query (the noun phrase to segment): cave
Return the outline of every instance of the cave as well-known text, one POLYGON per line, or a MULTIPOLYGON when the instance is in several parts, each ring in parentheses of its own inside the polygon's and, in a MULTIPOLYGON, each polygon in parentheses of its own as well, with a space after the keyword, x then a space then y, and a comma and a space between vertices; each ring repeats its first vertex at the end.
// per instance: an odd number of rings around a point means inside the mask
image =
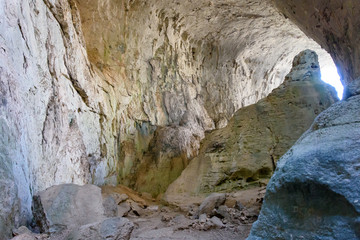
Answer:
POLYGON ((250 239, 360 239, 360 127, 359 122, 360 64, 360 3, 356 0, 303 0, 185 0, 31 0, 0 0, 0 239, 250 239))

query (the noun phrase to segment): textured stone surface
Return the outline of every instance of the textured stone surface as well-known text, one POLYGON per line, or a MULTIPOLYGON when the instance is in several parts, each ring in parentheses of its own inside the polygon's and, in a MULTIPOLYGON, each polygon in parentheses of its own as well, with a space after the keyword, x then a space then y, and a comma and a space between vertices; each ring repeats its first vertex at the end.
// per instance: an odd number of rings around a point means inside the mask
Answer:
POLYGON ((265 201, 259 220, 254 226, 249 239, 275 239, 282 238, 286 239, 294 235, 301 236, 305 239, 360 239, 359 226, 359 156, 358 148, 359 130, 358 122, 359 92, 359 48, 358 41, 360 37, 359 30, 359 1, 354 0, 342 1, 288 1, 276 0, 277 5, 284 13, 295 21, 306 32, 328 49, 338 65, 343 78, 342 81, 346 84, 345 97, 357 95, 332 106, 327 110, 320 114, 312 126, 280 161, 277 171, 269 184, 265 201))
POLYGON ((85 184, 90 183, 100 184, 121 182, 130 186, 139 187, 145 181, 147 185, 144 190, 161 183, 154 193, 162 192, 187 164, 183 157, 196 155, 199 142, 204 136, 204 131, 224 126, 238 108, 255 102, 266 95, 279 84, 290 67, 290 61, 295 54, 307 46, 320 51, 319 46, 309 39, 280 14, 266 1, 235 0, 219 1, 204 0, 195 2, 164 1, 80 0, 58 0, 10 1, 0 0, 0 110, 1 134, 1 169, 7 173, 4 182, 8 193, 0 196, 0 201, 10 207, 1 212, 1 229, 7 229, 8 223, 29 222, 32 194, 56 184, 65 183, 85 184), (149 149, 149 142, 159 143, 153 146, 166 146, 167 138, 162 139, 162 129, 183 144, 174 146, 174 153, 163 151, 159 148, 149 149), (167 178, 154 179, 164 168, 167 172, 167 178), (152 169, 147 176, 140 171, 147 166, 152 169), (169 164, 177 167, 169 170, 169 164))
POLYGON ((87 185, 81 186, 73 184, 63 184, 61 185, 53 186, 41 192, 34 196, 33 211, 35 224, 40 227, 42 232, 48 232, 52 233, 56 232, 60 232, 67 229, 73 229, 86 224, 97 222, 105 218, 105 211, 103 205, 103 200, 100 188, 94 185, 87 185))
POLYGON ((73 233, 68 236, 68 239, 79 240, 87 239, 92 240, 106 239, 113 240, 128 240, 135 225, 125 218, 118 217, 116 218, 109 218, 99 222, 86 225, 81 227, 73 233))
POLYGON ((317 41, 323 47, 329 51, 337 66, 345 87, 344 95, 346 97, 360 93, 360 85, 359 81, 360 73, 360 48, 358 43, 360 39, 360 9, 360 2, 356 0, 348 0, 344 1, 334 0, 317 0, 319 1, 306 0, 301 2, 294 0, 274 0, 277 6, 286 16, 290 18, 306 33, 317 41))
POLYGON ((30 206, 33 193, 59 183, 70 182, 81 184, 91 181, 102 183, 106 181, 105 177, 114 160, 109 157, 105 159, 100 150, 105 142, 110 143, 113 135, 105 133, 111 123, 103 123, 102 108, 106 110, 107 94, 99 89, 109 87, 93 71, 87 57, 76 7, 72 1, 2 1, 0 3, 0 112, 1 135, 0 152, 1 171, 7 174, 1 174, 1 180, 5 181, 9 194, 1 194, 0 198, 6 202, 12 198, 7 204, 6 211, 1 212, 1 218, 8 222, 16 223, 15 215, 19 215, 24 224, 31 219, 30 206), (20 202, 19 211, 12 212, 20 202))
POLYGON ((360 150, 359 138, 360 134, 359 116, 360 96, 356 96, 335 104, 319 115, 309 130, 301 138, 280 160, 276 171, 269 184, 259 220, 253 226, 249 240, 256 239, 290 239, 292 235, 306 239, 360 239, 360 164, 359 160, 360 150))
POLYGON ((122 183, 133 187, 140 191, 150 192, 155 196, 159 193, 164 192, 167 187, 181 172, 188 162, 188 158, 196 155, 205 131, 225 126, 235 111, 244 106, 254 103, 268 94, 281 83, 290 68, 293 57, 303 49, 308 48, 318 51, 322 60, 327 61, 324 51, 275 10, 269 1, 212 1, 208 0, 192 1, 150 1, 138 0, 129 2, 113 1, 82 0, 78 2, 85 40, 90 61, 107 76, 114 76, 107 81, 114 86, 118 103, 117 111, 121 112, 121 120, 115 120, 120 129, 120 153, 119 178, 122 183), (135 120, 137 129, 130 128, 135 120))
POLYGON ((217 191, 228 191, 262 183, 266 183, 271 176, 278 160, 310 126, 317 115, 335 102, 337 98, 333 88, 320 80, 320 70, 316 53, 307 49, 295 57, 292 70, 286 77, 284 83, 266 98, 253 105, 243 108, 236 112, 227 127, 214 131, 206 136, 202 144, 199 155, 194 158, 178 179, 170 185, 165 195, 165 199, 171 202, 184 201, 188 196, 217 191))
POLYGON ((207 197, 201 204, 199 207, 198 213, 199 215, 204 214, 210 215, 214 209, 224 204, 226 199, 226 195, 223 193, 213 193, 207 197))

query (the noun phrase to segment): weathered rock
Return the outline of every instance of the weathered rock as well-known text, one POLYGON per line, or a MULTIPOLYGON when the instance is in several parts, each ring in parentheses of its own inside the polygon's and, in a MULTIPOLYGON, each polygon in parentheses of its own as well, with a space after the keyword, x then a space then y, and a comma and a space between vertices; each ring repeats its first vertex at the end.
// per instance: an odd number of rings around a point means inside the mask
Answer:
POLYGON ((123 202, 127 200, 128 198, 129 200, 129 196, 128 195, 123 193, 124 194, 117 193, 115 192, 110 194, 107 196, 113 198, 116 204, 118 205, 123 202))
POLYGON ((235 111, 241 107, 255 102, 265 96, 275 87, 279 85, 290 66, 290 61, 297 52, 307 47, 320 50, 319 45, 309 39, 266 1, 212 1, 204 0, 183 2, 173 1, 138 1, 58 0, 11 1, 0 0, 0 119, 7 127, 0 133, 4 139, 11 139, 10 144, 1 142, 1 162, 5 162, 9 177, 4 184, 10 194, 3 195, 8 208, 0 213, 0 230, 9 233, 8 226, 13 224, 18 225, 17 218, 21 219, 22 224, 30 219, 32 194, 56 184, 65 183, 85 184, 91 182, 96 184, 115 183, 119 180, 126 185, 141 187, 144 179, 148 189, 160 182, 162 187, 152 190, 155 195, 165 189, 187 164, 186 159, 175 157, 167 152, 154 152, 164 158, 144 158, 156 129, 164 129, 176 140, 185 135, 187 144, 175 145, 176 152, 196 154, 200 139, 204 137, 204 131, 225 126, 235 111), (142 176, 143 166, 149 166, 152 170, 142 176), (164 170, 168 172, 166 177, 156 174, 164 170), (157 160, 161 160, 163 168, 158 169, 157 160), (181 152, 183 146, 191 148, 181 152), (173 163, 176 169, 168 169, 173 163))
POLYGON ((237 203, 237 202, 236 198, 229 196, 230 197, 226 197, 226 200, 224 204, 229 208, 235 208, 237 203))
POLYGON ((209 220, 214 224, 214 226, 218 228, 222 228, 226 226, 223 224, 223 223, 218 217, 214 216, 209 220))
POLYGON ((275 169, 277 161, 308 128, 318 114, 335 102, 337 98, 333 88, 320 80, 320 70, 316 53, 307 49, 295 57, 292 70, 286 77, 284 83, 266 98, 253 105, 240 109, 230 121, 227 127, 212 132, 203 140, 199 155, 194 158, 178 179, 170 185, 165 195, 165 200, 176 203, 183 200, 186 196, 190 196, 217 191, 229 191, 253 185, 266 184, 275 169))
POLYGON ((133 201, 129 201, 130 206, 132 211, 136 216, 140 216, 144 214, 144 210, 142 206, 140 206, 137 202, 133 201))
POLYGON ((211 215, 214 209, 225 203, 226 197, 227 196, 223 193, 213 193, 209 195, 201 204, 198 211, 199 215, 204 214, 211 215))
POLYGON ((25 226, 21 226, 18 228, 13 230, 12 232, 14 236, 20 235, 23 234, 32 234, 32 232, 25 226))
POLYGON ((103 204, 105 212, 105 216, 108 217, 117 217, 118 215, 118 204, 117 204, 115 199, 111 196, 109 196, 104 199, 103 200, 103 204))
POLYGON ((20 200, 18 196, 18 190, 16 185, 15 178, 12 171, 13 164, 8 148, 13 148, 15 144, 15 138, 9 132, 9 127, 6 121, 0 118, 0 194, 0 237, 1 235, 5 238, 11 238, 11 230, 13 226, 18 224, 20 212, 20 200), (5 133, 9 133, 8 137, 5 133))
POLYGON ((58 232, 67 229, 73 229, 86 224, 97 222, 105 218, 105 213, 103 205, 103 200, 101 194, 101 190, 99 187, 92 185, 87 185, 81 186, 73 184, 63 184, 61 185, 53 186, 41 192, 34 196, 33 211, 35 224, 40 227, 42 232, 51 232, 49 233, 58 232))
POLYGON ((126 217, 131 210, 131 207, 129 203, 128 202, 125 202, 121 203, 121 204, 117 206, 117 215, 120 217, 126 217))
POLYGON ((293 235, 305 239, 360 239, 360 166, 359 162, 360 148, 360 118, 359 114, 360 108, 360 96, 354 96, 344 101, 338 102, 319 115, 311 127, 279 161, 276 171, 268 185, 264 203, 258 220, 254 225, 248 239, 290 239, 293 235))
POLYGON ((218 209, 215 210, 215 215, 221 218, 230 219, 231 219, 230 214, 229 214, 227 206, 223 205, 221 206, 219 206, 218 209))
POLYGON ((15 229, 13 230, 13 234, 15 237, 10 240, 42 240, 49 239, 49 236, 46 234, 38 234, 34 233, 27 228, 28 227, 22 226, 17 229, 15 229))
POLYGON ((133 223, 132 223, 127 219, 119 217, 115 218, 109 218, 95 223, 89 224, 82 226, 71 234, 67 239, 80 240, 86 239, 93 240, 107 239, 112 240, 126 240, 130 239, 131 232, 133 231, 134 227, 133 223))
POLYGON ((319 1, 305 0, 300 2, 295 0, 274 0, 277 6, 286 16, 290 18, 306 33, 318 42, 330 53, 336 64, 345 86, 344 98, 358 94, 360 90, 359 78, 360 74, 360 48, 358 42, 360 38, 360 21, 359 17, 360 11, 360 2, 356 0, 339 1, 335 0, 317 0, 319 1))
MULTIPOLYGON (((88 55, 93 67, 103 74, 114 89, 106 92, 111 96, 115 95, 111 104, 121 111, 121 118, 106 115, 107 119, 119 125, 116 133, 119 137, 119 165, 115 167, 119 173, 120 183, 133 187, 140 192, 147 191, 155 197, 166 190, 169 184, 175 180, 187 165, 189 159, 196 155, 205 131, 225 126, 237 109, 254 103, 267 95, 282 82, 284 77, 289 70, 293 57, 300 51, 306 48, 316 49, 321 56, 328 55, 318 45, 308 38, 274 8, 270 3, 263 1, 213 1, 203 0, 183 2, 171 1, 140 0, 133 2, 120 3, 116 1, 99 2, 98 0, 77 1, 88 55), (148 146, 151 141, 153 146, 148 146)), ((106 144, 109 149, 112 144, 106 144)))
POLYGON ((12 240, 36 240, 40 238, 37 238, 33 235, 32 234, 24 233, 25 234, 21 234, 11 239, 12 240))

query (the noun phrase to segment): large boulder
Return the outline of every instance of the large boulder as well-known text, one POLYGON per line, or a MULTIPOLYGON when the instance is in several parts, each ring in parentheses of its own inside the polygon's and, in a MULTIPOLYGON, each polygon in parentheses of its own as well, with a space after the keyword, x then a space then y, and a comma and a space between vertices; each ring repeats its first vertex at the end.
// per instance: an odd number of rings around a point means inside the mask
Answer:
POLYGON ((170 185, 165 194, 165 200, 178 204, 184 201, 190 196, 222 191, 229 191, 267 183, 275 168, 278 160, 310 126, 317 115, 338 100, 333 88, 321 81, 318 59, 315 52, 307 50, 300 53, 294 58, 292 71, 286 76, 284 83, 266 98, 253 105, 240 109, 230 121, 227 127, 212 132, 206 136, 202 143, 199 155, 191 161, 189 165, 175 182, 170 185))
POLYGON ((278 164, 277 169, 268 186, 264 203, 258 220, 253 226, 248 240, 271 239, 293 239, 296 235, 296 239, 360 239, 360 114, 360 96, 355 96, 335 104, 319 115, 311 127, 281 159, 278 164))
POLYGON ((88 185, 81 186, 73 184, 63 184, 61 185, 53 186, 35 195, 33 199, 33 211, 35 224, 40 227, 40 231, 52 233, 68 229, 74 229, 87 224, 101 221, 105 219, 105 213, 103 205, 103 201, 100 188, 94 185, 86 184, 88 185))

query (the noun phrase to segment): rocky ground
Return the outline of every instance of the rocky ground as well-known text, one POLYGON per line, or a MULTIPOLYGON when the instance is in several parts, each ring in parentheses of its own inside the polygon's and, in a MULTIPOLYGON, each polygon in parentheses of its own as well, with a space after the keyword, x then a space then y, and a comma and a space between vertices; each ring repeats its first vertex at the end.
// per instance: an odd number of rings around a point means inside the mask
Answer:
POLYGON ((29 228, 24 226, 13 230, 14 240, 24 240, 47 239, 57 240, 66 239, 189 239, 245 239, 249 234, 252 224, 256 220, 260 210, 265 192, 265 187, 259 187, 232 193, 214 193, 207 197, 194 198, 180 207, 168 204, 164 201, 153 199, 146 194, 141 195, 124 186, 103 187, 100 195, 100 188, 92 185, 79 186, 72 184, 53 186, 35 196, 34 213, 34 221, 29 228), (98 205, 100 200, 103 205, 98 205))

